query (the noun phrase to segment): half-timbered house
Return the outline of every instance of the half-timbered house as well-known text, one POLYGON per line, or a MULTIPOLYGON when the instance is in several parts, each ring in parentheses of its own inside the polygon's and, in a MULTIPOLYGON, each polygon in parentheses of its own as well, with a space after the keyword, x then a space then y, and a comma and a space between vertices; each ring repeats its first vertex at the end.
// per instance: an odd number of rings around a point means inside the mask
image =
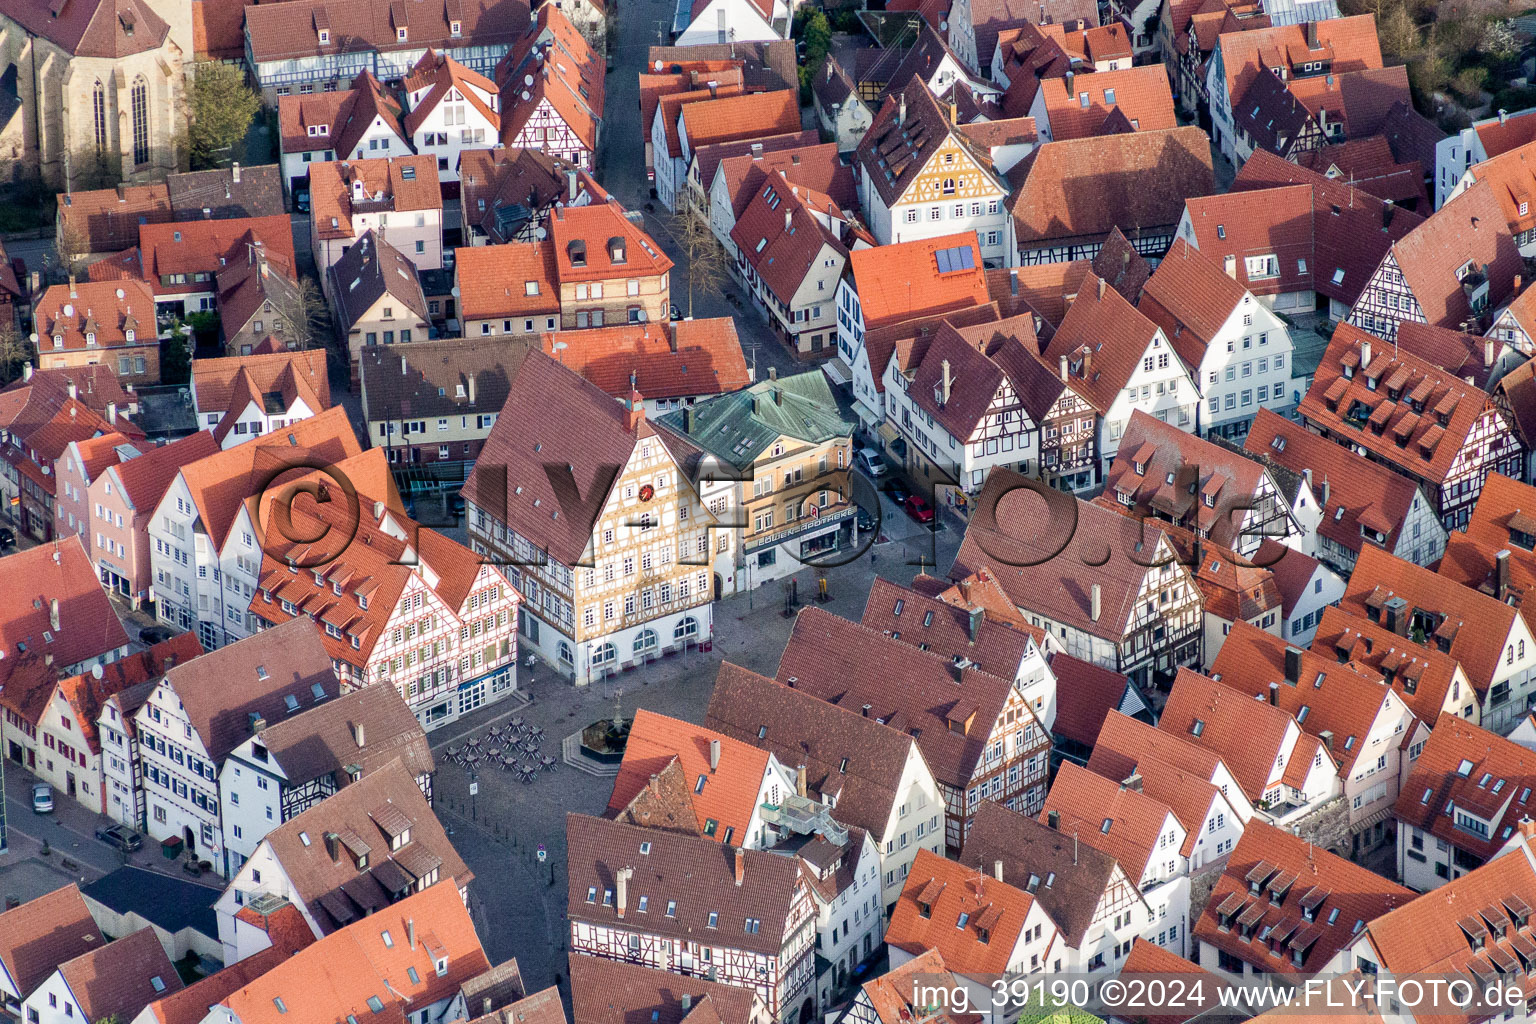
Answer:
POLYGON ((1266 537, 1305 552, 1314 545, 1308 526, 1315 530, 1315 517, 1291 506, 1273 470, 1233 449, 1201 439, 1137 410, 1133 412, 1099 502, 1127 507, 1137 515, 1169 522, 1217 545, 1251 557, 1266 537))
POLYGON ((810 887, 798 860, 769 852, 722 846, 713 840, 572 813, 566 819, 569 941, 572 957, 597 956, 746 988, 760 994, 772 1018, 783 1023, 802 1019, 815 1009, 814 972, 817 914, 810 887))
POLYGON ((989 156, 959 130, 926 85, 919 79, 903 84, 884 101, 854 155, 860 178, 860 197, 870 230, 880 245, 975 230, 984 265, 998 267, 1014 264, 1012 227, 1007 208, 1008 182, 995 172, 989 156))
MULTIPOLYGON (((1453 715, 1477 725, 1481 716, 1481 704, 1468 698, 1474 691, 1460 662, 1448 653, 1416 643, 1363 616, 1332 606, 1325 608, 1313 638, 1312 649, 1365 672, 1375 672, 1425 724, 1433 727, 1443 713, 1453 715)), ((1405 755, 1410 763, 1418 758, 1419 742, 1409 743, 1405 755)))
POLYGON ((1201 657, 1202 613, 1200 594, 1189 568, 1178 559, 1168 536, 1152 522, 1139 522, 1071 496, 1052 497, 1053 518, 1063 525, 1042 532, 1038 499, 1029 497, 1041 489, 1010 470, 994 470, 978 499, 950 577, 960 579, 984 567, 992 568, 1009 597, 1030 622, 1053 636, 1067 653, 1129 676, 1142 687, 1169 678, 1180 665, 1196 665, 1201 657), (1094 566, 1093 581, 1084 584, 1084 566, 1094 566))
MULTIPOLYGON (((909 643, 815 608, 802 610, 777 668, 779 682, 903 730, 918 730, 916 737, 944 798, 943 821, 948 850, 960 850, 971 818, 983 799, 996 800, 1035 814, 1044 797, 1049 758, 1049 731, 1040 723, 1024 685, 1015 678, 1004 678, 981 669, 967 655, 914 650, 909 643)), ((940 809, 936 807, 928 823, 918 825, 918 837, 940 826, 940 809)))
POLYGON ((1401 321, 1412 320, 1479 334, 1488 327, 1493 312, 1513 297, 1517 289, 1515 281, 1524 265, 1491 183, 1478 183, 1454 198, 1392 246, 1373 273, 1350 312, 1349 323, 1391 342, 1401 321))
POLYGON ((1517 435, 1489 395, 1427 360, 1394 346, 1349 324, 1342 324, 1336 331, 1314 375, 1312 386, 1299 409, 1309 428, 1413 480, 1423 489, 1447 530, 1465 526, 1487 476, 1493 472, 1519 477, 1525 457, 1517 435))
POLYGON ((500 139, 503 146, 531 148, 585 170, 592 170, 602 123, 605 71, 602 59, 557 4, 542 4, 527 31, 496 65, 495 81, 499 89, 500 139))
POLYGON ((705 724, 712 729, 770 752, 782 763, 805 767, 806 795, 828 805, 834 821, 868 834, 875 845, 881 874, 881 907, 895 904, 917 852, 924 849, 944 853, 943 829, 934 826, 933 817, 943 798, 914 735, 863 714, 861 709, 848 709, 727 662, 721 668, 712 692, 705 724))
POLYGON ((1193 957, 1204 968, 1230 977, 1270 973, 1306 977, 1324 970, 1339 950, 1348 945, 1363 923, 1411 901, 1413 893, 1374 872, 1265 821, 1250 821, 1213 890, 1204 911, 1194 928, 1197 948, 1193 957))
POLYGON ((1461 718, 1475 718, 1483 727, 1503 735, 1523 719, 1536 687, 1536 637, 1515 607, 1492 595, 1453 582, 1429 570, 1398 559, 1377 548, 1364 549, 1339 607, 1378 624, 1414 645, 1447 654, 1459 661, 1471 686, 1463 695, 1461 718), (1476 716, 1465 705, 1479 704, 1482 712, 1476 716))
POLYGON ((430 804, 435 763, 424 732, 408 706, 390 686, 364 687, 270 723, 233 747, 220 769, 219 801, 224 845, 233 867, 244 863, 273 828, 305 812, 343 787, 398 758, 414 778, 430 804))

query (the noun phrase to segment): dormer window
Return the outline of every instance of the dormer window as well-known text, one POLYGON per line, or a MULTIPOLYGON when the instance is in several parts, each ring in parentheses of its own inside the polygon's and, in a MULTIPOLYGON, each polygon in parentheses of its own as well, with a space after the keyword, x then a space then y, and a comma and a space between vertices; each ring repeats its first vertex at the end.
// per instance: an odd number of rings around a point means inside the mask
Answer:
POLYGON ((407 40, 408 36, 407 28, 402 26, 402 27, 397 28, 397 41, 403 42, 407 40))
POLYGON ((55 334, 53 337, 53 345, 55 349, 61 349, 63 346, 63 339, 62 335, 55 334))
POLYGON ((86 334, 86 344, 92 346, 96 344, 96 335, 93 331, 86 334))
POLYGON ((318 32, 318 42, 321 44, 328 44, 330 41, 330 34, 328 29, 320 29, 318 32))
POLYGON ((125 341, 131 343, 135 341, 136 333, 134 329, 130 328, 125 331, 125 341))
POLYGON ((459 20, 450 21, 450 33, 451 37, 457 38, 462 35, 462 24, 459 20))

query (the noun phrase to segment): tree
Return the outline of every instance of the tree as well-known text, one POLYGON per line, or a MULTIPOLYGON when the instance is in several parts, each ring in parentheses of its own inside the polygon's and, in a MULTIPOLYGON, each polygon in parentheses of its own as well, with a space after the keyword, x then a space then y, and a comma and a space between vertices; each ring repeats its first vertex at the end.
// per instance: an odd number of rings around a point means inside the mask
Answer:
POLYGON ((25 337, 12 320, 8 318, 0 322, 0 382, 8 383, 19 375, 20 366, 33 358, 33 347, 29 339, 25 337))
POLYGON ((184 385, 190 380, 191 328, 178 319, 171 326, 170 337, 162 343, 161 360, 161 383, 168 385, 184 385))
POLYGON ((1492 19, 1486 25, 1478 45, 1478 49, 1500 61, 1509 61, 1519 53, 1520 45, 1513 23, 1508 20, 1492 19))
POLYGON ((191 82, 191 112, 188 141, 193 169, 215 166, 219 157, 242 142, 260 107, 260 97, 247 85, 244 72, 235 65, 222 63, 201 64, 191 82))
POLYGON ((687 315, 692 318, 695 293, 721 295, 728 278, 727 256, 705 220, 697 212, 689 211, 680 219, 675 237, 688 262, 688 286, 687 315))
POLYGON ((323 344, 330 333, 330 319, 328 309, 319 289, 309 277, 302 277, 288 287, 269 289, 282 339, 292 349, 308 349, 318 340, 323 344))
POLYGON ((813 10, 810 14, 804 17, 796 34, 804 43, 804 55, 799 68, 800 83, 803 90, 808 89, 815 74, 819 72, 830 49, 832 38, 831 28, 825 13, 819 10, 813 10))

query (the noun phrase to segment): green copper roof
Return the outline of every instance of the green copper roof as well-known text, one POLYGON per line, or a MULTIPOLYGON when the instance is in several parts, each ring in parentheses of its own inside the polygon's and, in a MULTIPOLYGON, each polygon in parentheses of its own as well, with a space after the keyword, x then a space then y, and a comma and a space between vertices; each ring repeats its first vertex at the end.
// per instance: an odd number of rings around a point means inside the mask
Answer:
POLYGON ((854 425, 841 411, 824 374, 819 369, 788 377, 763 381, 747 389, 702 400, 687 410, 672 411, 661 418, 661 422, 713 455, 740 468, 750 465, 771 442, 785 435, 813 444, 851 435, 854 425))

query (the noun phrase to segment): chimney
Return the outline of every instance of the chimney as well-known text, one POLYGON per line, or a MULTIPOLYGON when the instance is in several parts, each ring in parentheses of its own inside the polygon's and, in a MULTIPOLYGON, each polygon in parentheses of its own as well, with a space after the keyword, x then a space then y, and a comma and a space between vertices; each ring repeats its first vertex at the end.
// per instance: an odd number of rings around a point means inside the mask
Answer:
POLYGON ((692 432, 693 426, 693 408, 685 406, 682 411, 683 431, 686 434, 692 432))
POLYGON ((691 1008, 692 1000, 692 995, 689 993, 683 993, 680 1000, 680 1004, 685 1016, 691 1008))
POLYGON ((32 363, 29 361, 24 364, 23 373, 23 377, 24 381, 30 381, 35 373, 35 370, 32 363))
POLYGON ((78 391, 76 382, 72 379, 67 381, 66 389, 67 388, 68 397, 72 400, 76 399, 78 391))
POLYGON ((467 375, 467 384, 466 389, 468 402, 472 405, 476 402, 477 394, 476 374, 472 372, 467 375))
POLYGON ((1106 285, 1103 278, 1097 278, 1098 292, 1098 298, 1101 302, 1104 298, 1106 285))
POLYGON ((951 367, 950 362, 945 358, 941 363, 941 405, 947 405, 950 399, 952 386, 951 367))
POLYGON ((55 598, 50 600, 50 606, 49 617, 51 630, 57 633, 60 629, 60 622, 59 601, 55 598))
POLYGON ((753 142, 750 148, 750 154, 753 160, 757 161, 761 160, 764 152, 762 143, 758 142, 753 142))
POLYGON ((68 279, 69 289, 69 297, 72 299, 77 299, 78 297, 76 276, 74 274, 70 274, 68 279))
POLYGON ((1510 582, 1510 576, 1509 565, 1511 552, 1507 549, 1502 549, 1495 554, 1495 578, 1496 590, 1494 596, 1503 601, 1509 592, 1510 582))
POLYGON ((266 728, 267 723, 265 718, 252 712, 250 719, 250 731, 252 735, 258 734, 266 728))
POLYGON ((1069 361, 1067 355, 1063 354, 1059 358, 1059 367, 1060 379, 1065 383, 1069 381, 1070 372, 1069 367, 1069 361))
POLYGON ((232 183, 239 184, 241 180, 241 170, 240 165, 237 161, 232 163, 232 183))
POLYGON ((1360 366, 1362 370, 1366 369, 1370 363, 1372 355, 1372 349, 1371 342, 1367 340, 1361 343, 1360 366))
POLYGON ((1324 730, 1319 733, 1319 738, 1323 743, 1326 749, 1331 753, 1333 749, 1333 743, 1334 735, 1331 730, 1324 730))
POLYGON ((768 381, 777 381, 777 368, 771 365, 768 369, 768 381))
POLYGON ((787 233, 792 227, 792 207, 786 207, 784 215, 784 228, 787 233))
POLYGON ((340 857, 340 848, 339 837, 337 833, 328 830, 324 835, 324 840, 326 852, 333 863, 339 863, 340 857))
POLYGON ((1049 810, 1047 816, 1047 823, 1050 828, 1054 830, 1059 830, 1060 824, 1060 812, 1057 810, 1049 810))
POLYGON ((721 741, 717 738, 710 739, 709 750, 709 760, 711 773, 717 772, 719 766, 721 750, 721 741))
POLYGON ((625 915, 627 910, 627 890, 628 882, 633 873, 633 868, 627 866, 616 872, 616 906, 617 916, 622 919, 625 915))
POLYGON ((1099 619, 1101 614, 1101 587, 1099 583, 1094 583, 1091 585, 1090 598, 1090 620, 1096 623, 1099 619))
POLYGON ((898 124, 901 125, 905 123, 907 119, 906 112, 906 101, 904 93, 899 96, 898 111, 898 124))
POLYGON ((1004 875, 1004 865, 1002 859, 995 859, 993 865, 993 877, 999 882, 1003 881, 1004 875))
POLYGON ((1519 834, 1529 842, 1536 841, 1536 820, 1534 820, 1528 815, 1522 815, 1517 823, 1517 829, 1519 834))
POLYGON ((634 433, 645 418, 643 399, 639 392, 632 387, 625 410, 625 424, 627 432, 634 433))
POLYGON ((1309 49, 1314 50, 1319 49, 1318 33, 1316 21, 1309 21, 1305 23, 1307 45, 1309 49))
POLYGON ((1294 646, 1287 646, 1284 655, 1284 669, 1286 681, 1292 684, 1298 683, 1301 661, 1301 650, 1294 646))
POLYGON ((1500 124, 1503 124, 1507 121, 1508 113, 1506 109, 1500 108, 1497 112, 1500 124))
POLYGON ((115 425, 117 416, 117 407, 115 402, 109 402, 106 411, 109 424, 115 425))
POLYGON ((406 925, 407 927, 407 933, 408 947, 414 951, 416 945, 414 919, 407 919, 406 925))
POLYGON ((952 99, 948 105, 948 113, 949 121, 951 125, 957 124, 957 105, 952 99))
POLYGON ((734 851, 734 879, 735 883, 738 887, 742 885, 744 880, 745 863, 744 850, 738 846, 734 851))
POLYGON ((1272 681, 1269 685, 1268 699, 1271 706, 1278 707, 1278 699, 1279 683, 1272 681))
POLYGON ((1143 791, 1143 778, 1139 772, 1133 771, 1134 772, 1121 783, 1124 789, 1139 793, 1143 791))
POLYGON ((863 718, 868 718, 872 708, 871 704, 866 703, 862 705, 861 712, 863 718))
POLYGON ((718 97, 718 81, 709 81, 707 84, 712 100, 713 99, 718 97))
POLYGON ((803 798, 807 797, 807 770, 806 765, 802 764, 797 766, 797 776, 796 783, 797 795, 803 798))
POLYGON ((983 608, 976 607, 969 610, 968 629, 968 637, 970 642, 974 644, 978 641, 979 630, 983 620, 984 614, 983 608))
POLYGON ((1329 503, 1331 491, 1331 485, 1326 475, 1322 483, 1321 501, 1325 510, 1329 503))
POLYGON ((359 748, 364 748, 366 744, 365 729, 364 723, 360 722, 354 722, 351 726, 351 731, 355 745, 359 748))
POLYGON ((1490 338, 1485 338, 1483 342, 1483 365, 1490 368, 1493 366, 1495 357, 1495 341, 1490 338))

